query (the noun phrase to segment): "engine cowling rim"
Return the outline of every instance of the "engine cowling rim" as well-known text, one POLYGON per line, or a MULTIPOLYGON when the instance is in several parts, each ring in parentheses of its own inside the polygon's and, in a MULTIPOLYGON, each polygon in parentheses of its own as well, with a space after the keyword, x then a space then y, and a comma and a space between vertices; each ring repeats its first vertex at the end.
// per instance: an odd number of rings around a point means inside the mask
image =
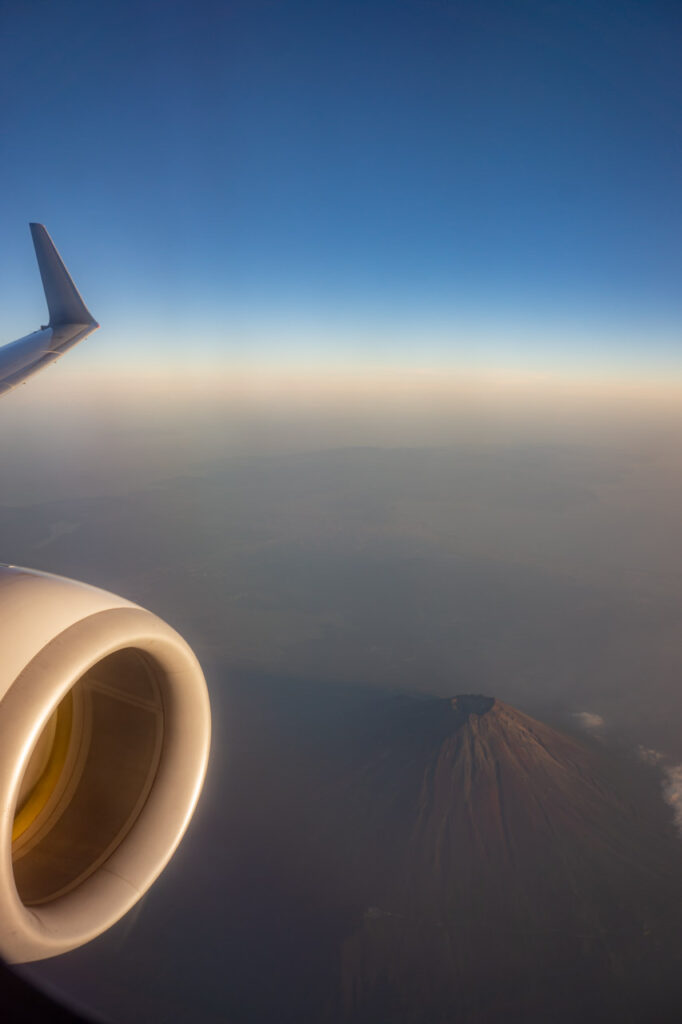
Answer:
POLYGON ((206 771, 210 738, 210 706, 201 668, 188 645, 173 629, 156 616, 134 605, 104 609, 74 623, 43 646, 12 683, 0 705, 0 951, 11 961, 27 961, 67 951, 95 937, 123 916, 160 874, 181 840, 196 805, 206 771), (21 779, 37 736, 63 697, 90 668, 109 655, 126 648, 140 650, 160 668, 165 719, 163 749, 154 784, 135 822, 108 859, 72 891, 38 907, 26 907, 15 884, 11 845, 12 822, 21 779))

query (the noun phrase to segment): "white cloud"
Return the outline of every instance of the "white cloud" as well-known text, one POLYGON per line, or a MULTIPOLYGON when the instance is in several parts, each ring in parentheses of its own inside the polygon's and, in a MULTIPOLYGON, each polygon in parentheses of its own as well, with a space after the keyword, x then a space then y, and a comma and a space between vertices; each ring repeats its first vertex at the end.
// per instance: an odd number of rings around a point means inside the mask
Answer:
POLYGON ((640 759, 645 762, 652 765, 659 765, 662 760, 664 760, 666 755, 652 748, 647 748, 641 744, 635 749, 640 759))
POLYGON ((665 800, 673 810, 673 818, 678 829, 682 834, 682 765, 677 765, 672 767, 664 769, 664 780, 662 784, 663 794, 665 800))
POLYGON ((579 719, 582 726, 588 730, 596 730, 601 728, 604 724, 604 719, 600 715, 586 711, 582 711, 573 713, 573 716, 579 719))
POLYGON ((673 812, 673 819, 682 839, 682 764, 667 766, 663 763, 669 759, 667 755, 653 748, 648 748, 641 744, 636 747, 636 753, 642 761, 660 769, 661 773, 661 789, 663 798, 673 812))

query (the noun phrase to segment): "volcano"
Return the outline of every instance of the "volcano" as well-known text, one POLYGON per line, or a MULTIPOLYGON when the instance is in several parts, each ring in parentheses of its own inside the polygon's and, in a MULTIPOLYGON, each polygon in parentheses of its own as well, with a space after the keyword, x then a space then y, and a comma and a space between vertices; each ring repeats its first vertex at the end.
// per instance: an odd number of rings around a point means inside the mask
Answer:
POLYGON ((562 733, 491 697, 462 695, 449 700, 397 700, 368 745, 364 757, 338 794, 336 828, 347 884, 365 903, 356 929, 342 943, 343 1010, 339 1018, 357 1021, 489 1022, 505 1020, 679 1021, 681 1007, 682 847, 650 777, 633 764, 562 733))

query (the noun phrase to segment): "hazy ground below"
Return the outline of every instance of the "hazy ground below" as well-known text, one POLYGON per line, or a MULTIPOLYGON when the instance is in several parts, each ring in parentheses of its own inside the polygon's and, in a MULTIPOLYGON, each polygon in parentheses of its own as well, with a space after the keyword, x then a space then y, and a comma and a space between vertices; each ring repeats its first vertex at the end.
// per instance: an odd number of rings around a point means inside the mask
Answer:
MULTIPOLYGON (((192 644, 204 666, 216 711, 212 766, 202 804, 212 822, 235 782, 229 745, 237 743, 231 685, 266 677, 270 688, 293 678, 311 690, 374 687, 447 695, 471 691, 490 694, 564 728, 591 730, 592 738, 634 753, 639 745, 664 756, 663 770, 682 762, 682 544, 682 452, 672 431, 524 431, 458 438, 421 436, 417 445, 370 434, 371 445, 342 433, 343 445, 286 435, 282 444, 221 442, 221 421, 213 421, 206 444, 169 420, 138 433, 139 423, 106 430, 96 421, 90 440, 61 421, 51 433, 44 416, 39 429, 0 441, 5 470, 0 493, 0 559, 81 579, 137 601, 167 619, 192 644)), ((230 968, 230 953, 214 914, 206 931, 206 892, 197 902, 175 900, 191 874, 210 862, 210 878, 226 878, 222 858, 231 856, 228 833, 212 839, 200 825, 157 888, 107 941, 37 975, 70 977, 75 993, 84 974, 126 977, 120 1000, 141 1020, 153 1015, 170 970, 180 1006, 183 990, 201 1003, 201 985, 211 979, 204 1015, 221 1019, 218 982, 230 968), (201 936, 191 952, 181 938, 189 932, 201 936), (151 948, 163 929, 162 958, 151 948)), ((231 888, 218 901, 228 916, 231 888)), ((238 742, 249 744, 247 724, 238 742)))
POLYGON ((607 731, 682 758, 682 643, 682 548, 678 541, 682 510, 681 460, 674 449, 525 442, 394 449, 371 447, 212 459, 183 465, 184 473, 111 494, 22 503, 0 502, 0 559, 67 575, 119 592, 164 616, 193 644, 204 662, 308 678, 321 686, 331 682, 415 689, 438 694, 483 690, 518 705, 600 715, 607 731))

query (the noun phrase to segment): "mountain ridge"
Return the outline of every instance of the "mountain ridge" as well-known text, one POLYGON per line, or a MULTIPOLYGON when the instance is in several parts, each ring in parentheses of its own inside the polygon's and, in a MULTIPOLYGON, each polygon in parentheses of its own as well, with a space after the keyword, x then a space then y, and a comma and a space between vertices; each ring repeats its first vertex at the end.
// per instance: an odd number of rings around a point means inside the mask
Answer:
POLYGON ((368 900, 357 929, 342 945, 343 978, 348 1020, 381 1020, 382 1007, 391 1006, 388 1021, 462 1020, 483 1021, 513 1004, 532 1020, 535 1000, 558 1019, 643 1020, 634 1014, 636 977, 649 992, 674 984, 681 960, 671 923, 671 904, 682 921, 682 848, 661 806, 645 802, 630 788, 630 773, 606 751, 563 733, 498 700, 471 693, 414 705, 413 729, 388 726, 377 754, 361 767, 350 786, 348 804, 362 803, 362 812, 353 818, 358 848, 370 856, 351 855, 348 861, 366 872, 358 884, 368 900), (598 1015, 575 993, 576 973, 590 984, 598 1015), (445 1007, 452 1017, 439 1017, 445 1007))

